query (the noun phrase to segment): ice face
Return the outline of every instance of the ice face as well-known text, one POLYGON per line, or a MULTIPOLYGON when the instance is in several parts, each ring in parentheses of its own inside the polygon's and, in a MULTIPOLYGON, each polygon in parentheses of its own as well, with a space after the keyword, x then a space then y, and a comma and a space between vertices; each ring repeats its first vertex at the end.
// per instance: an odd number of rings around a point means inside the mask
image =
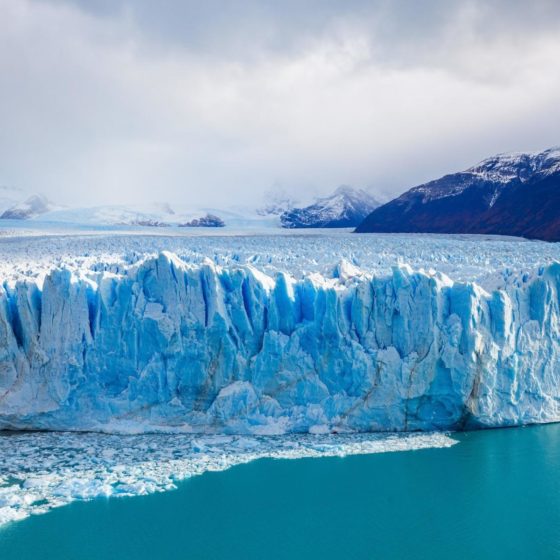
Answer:
POLYGON ((0 435, 0 525, 36 514, 43 513, 76 500, 86 500, 98 497, 113 497, 142 495, 174 489, 178 481, 209 471, 224 470, 232 466, 265 457, 291 459, 306 457, 323 457, 449 447, 457 442, 443 433, 391 435, 368 434, 360 435, 306 435, 275 437, 159 435, 119 436, 95 434, 43 433, 0 435))
MULTIPOLYGON (((341 238, 323 237, 323 255, 316 253, 316 270, 308 272, 280 266, 297 260, 299 242, 291 239, 269 243, 268 248, 292 242, 292 256, 278 254, 276 266, 254 265, 265 258, 263 251, 249 265, 241 250, 220 267, 214 259, 185 261, 169 252, 107 266, 95 258, 95 267, 53 266, 40 279, 16 279, 0 289, 0 428, 137 432, 146 431, 263 434, 296 432, 425 430, 514 425, 559 420, 559 341, 558 337, 560 265, 551 261, 556 245, 504 242, 508 249, 492 258, 506 260, 504 252, 510 256, 511 269, 492 269, 482 283, 454 280, 440 272, 415 270, 404 264, 374 274, 357 259, 333 265, 331 252, 341 238), (533 252, 541 247, 546 266, 537 266, 533 252), (515 259, 532 267, 516 268, 515 259)), ((423 236, 417 244, 437 260, 439 241, 423 236)), ((462 254, 463 269, 469 270, 469 258, 458 240, 447 247, 462 254)), ((479 239, 467 247, 480 246, 472 262, 487 250, 479 239)), ((300 260, 312 263, 308 248, 300 260)))

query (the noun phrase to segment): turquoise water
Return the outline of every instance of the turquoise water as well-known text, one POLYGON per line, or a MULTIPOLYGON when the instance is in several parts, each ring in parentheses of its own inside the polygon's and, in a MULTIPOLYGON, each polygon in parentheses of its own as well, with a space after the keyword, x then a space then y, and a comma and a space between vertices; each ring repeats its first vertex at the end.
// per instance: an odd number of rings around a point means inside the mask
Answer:
POLYGON ((207 473, 184 482, 177 491, 141 497, 78 502, 0 529, 0 556, 1 560, 50 559, 214 559, 243 560, 308 559, 467 558, 518 559, 560 558, 560 424, 537 427, 469 433, 453 436, 461 442, 450 448, 336 458, 290 460, 265 459, 217 473, 207 473))

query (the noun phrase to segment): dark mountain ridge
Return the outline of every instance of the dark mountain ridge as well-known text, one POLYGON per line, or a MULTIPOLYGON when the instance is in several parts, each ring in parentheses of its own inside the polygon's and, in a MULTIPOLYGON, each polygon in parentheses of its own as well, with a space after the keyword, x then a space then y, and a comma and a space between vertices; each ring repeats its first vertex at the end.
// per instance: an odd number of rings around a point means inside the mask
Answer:
POLYGON ((467 233, 509 235, 553 241, 560 241, 560 148, 553 148, 537 153, 501 154, 487 159, 475 166, 462 172, 451 174, 411 189, 392 201, 374 210, 357 228, 356 232, 467 233))

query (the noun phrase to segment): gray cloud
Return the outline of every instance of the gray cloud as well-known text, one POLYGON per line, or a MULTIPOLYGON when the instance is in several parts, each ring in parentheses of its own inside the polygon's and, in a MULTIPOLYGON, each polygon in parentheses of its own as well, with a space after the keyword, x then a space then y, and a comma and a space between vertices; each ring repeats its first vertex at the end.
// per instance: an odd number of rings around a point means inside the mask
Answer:
POLYGON ((0 0, 0 164, 0 182, 42 191, 61 201, 88 203, 163 198, 174 201, 216 204, 223 200, 248 203, 275 183, 295 192, 324 193, 344 182, 391 194, 499 151, 533 149, 558 143, 560 80, 560 3, 551 1, 525 2, 373 1, 248 2, 32 0, 0 0))

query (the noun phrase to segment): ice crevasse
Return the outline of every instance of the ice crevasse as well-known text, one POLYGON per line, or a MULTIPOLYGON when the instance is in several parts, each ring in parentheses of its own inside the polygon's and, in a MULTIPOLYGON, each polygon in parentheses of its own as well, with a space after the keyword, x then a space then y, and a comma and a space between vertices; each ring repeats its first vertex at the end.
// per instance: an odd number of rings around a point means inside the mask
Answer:
POLYGON ((526 283, 488 292, 475 283, 454 282, 442 274, 413 271, 406 266, 395 267, 391 274, 378 276, 341 264, 333 279, 312 274, 296 279, 281 271, 272 277, 249 266, 227 266, 185 263, 171 253, 164 252, 117 273, 105 272, 83 274, 63 269, 52 270, 42 282, 22 279, 0 287, 0 429, 96 430, 122 432, 159 431, 268 434, 294 432, 424 430, 503 426, 559 420, 560 384, 559 293, 560 264, 549 264, 526 283))

